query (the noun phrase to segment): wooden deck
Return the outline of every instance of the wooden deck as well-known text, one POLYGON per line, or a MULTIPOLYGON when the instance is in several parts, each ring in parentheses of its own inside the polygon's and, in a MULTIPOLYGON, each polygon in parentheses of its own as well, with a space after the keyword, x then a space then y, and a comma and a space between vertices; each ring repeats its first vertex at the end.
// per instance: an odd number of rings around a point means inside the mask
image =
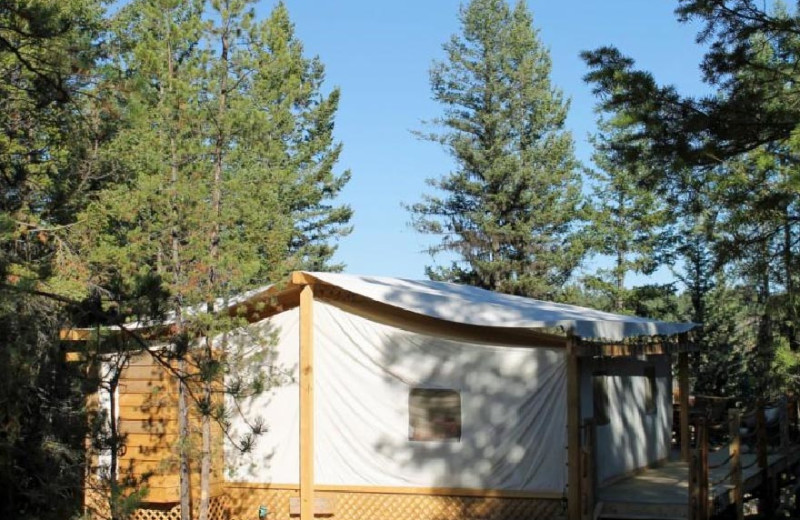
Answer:
MULTIPOLYGON (((596 518, 681 520, 690 518, 689 505, 689 468, 687 463, 677 460, 672 460, 662 465, 598 488, 596 506, 592 516, 596 518)), ((712 514, 723 511, 733 500, 733 486, 728 478, 731 468, 727 448, 709 453, 709 501, 712 514)), ((758 465, 756 453, 742 453, 741 458, 744 493, 752 492, 762 484, 764 476, 758 465)), ((768 454, 768 476, 772 477, 798 462, 800 458, 800 448, 794 446, 785 453, 776 452, 768 454)))

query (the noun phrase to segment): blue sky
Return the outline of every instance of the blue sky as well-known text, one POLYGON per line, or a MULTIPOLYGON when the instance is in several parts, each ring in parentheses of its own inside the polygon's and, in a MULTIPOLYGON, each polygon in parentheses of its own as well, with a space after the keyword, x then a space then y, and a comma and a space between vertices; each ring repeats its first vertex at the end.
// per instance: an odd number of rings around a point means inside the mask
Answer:
MULTIPOLYGON (((458 30, 459 0, 407 0, 396 2, 357 0, 285 0, 307 55, 319 55, 326 68, 326 88, 337 86, 341 89, 341 101, 334 134, 344 147, 338 169, 351 169, 352 179, 340 198, 354 208, 353 233, 341 241, 337 257, 351 273, 424 278, 424 267, 434 262, 424 250, 432 239, 418 234, 408 226, 409 215, 402 205, 416 202, 428 188, 424 179, 445 174, 453 167, 447 152, 434 144, 417 140, 410 131, 423 128, 421 121, 438 116, 440 108, 431 98, 427 72, 433 60, 442 58, 442 44, 458 30)), ((541 41, 550 49, 553 65, 551 79, 572 101, 567 125, 575 140, 578 159, 588 164, 591 150, 586 137, 595 130, 594 97, 582 78, 587 71, 578 53, 611 43, 635 59, 638 65, 653 72, 659 82, 675 84, 683 93, 703 91, 698 68, 703 49, 694 43, 696 27, 678 24, 672 12, 675 2, 663 0, 528 0, 541 41)), ((589 270, 597 261, 588 262, 589 270)))

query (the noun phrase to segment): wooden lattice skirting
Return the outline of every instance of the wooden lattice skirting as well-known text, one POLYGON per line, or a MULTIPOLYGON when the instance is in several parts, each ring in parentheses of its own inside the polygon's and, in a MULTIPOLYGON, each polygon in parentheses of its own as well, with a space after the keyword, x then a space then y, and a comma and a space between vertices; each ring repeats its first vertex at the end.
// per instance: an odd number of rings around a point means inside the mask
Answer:
MULTIPOLYGON (((142 504, 140 508, 136 509, 129 520, 180 520, 180 504, 142 504)), ((225 495, 210 498, 209 520, 226 520, 230 519, 229 502, 227 495, 225 495)), ((196 511, 194 517, 197 517, 196 511)))
MULTIPOLYGON (((324 516, 334 520, 502 520, 553 519, 564 518, 565 514, 561 500, 545 498, 519 498, 464 496, 447 496, 420 494, 398 494, 392 493, 316 491, 315 497, 326 500, 333 504, 333 514, 324 516)), ((230 520, 250 520, 258 518, 258 508, 265 505, 268 510, 267 520, 293 520, 299 518, 290 514, 290 498, 299 496, 298 490, 274 489, 250 485, 243 487, 228 485, 226 489, 230 510, 230 520)))

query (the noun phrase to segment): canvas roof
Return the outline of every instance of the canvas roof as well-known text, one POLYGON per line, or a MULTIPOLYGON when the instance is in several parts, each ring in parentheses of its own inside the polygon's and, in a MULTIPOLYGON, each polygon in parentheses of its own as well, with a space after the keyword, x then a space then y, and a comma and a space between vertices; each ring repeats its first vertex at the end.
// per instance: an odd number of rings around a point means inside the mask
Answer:
MULTIPOLYGON (((377 302, 421 315, 454 323, 487 327, 534 330, 560 328, 572 330, 579 338, 612 341, 620 341, 626 338, 641 336, 667 336, 686 332, 696 327, 695 323, 666 322, 633 316, 609 313, 578 306, 549 302, 518 296, 508 295, 461 284, 387 277, 318 272, 300 272, 306 277, 377 302)), ((276 286, 270 285, 242 293, 227 301, 228 308, 248 304, 274 292, 276 286)), ((172 318, 158 323, 144 322, 129 323, 124 326, 128 331, 172 323, 172 318)), ((217 303, 218 308, 226 306, 220 298, 217 303)), ((187 315, 202 311, 187 309, 187 315)), ((111 326, 105 330, 117 330, 121 327, 111 326)))
POLYGON ((544 329, 561 327, 572 331, 581 338, 619 341, 625 338, 639 336, 673 335, 689 331, 698 324, 667 322, 632 316, 609 313, 578 306, 548 302, 524 297, 508 295, 464 285, 442 282, 410 280, 398 278, 315 272, 308 272, 307 275, 322 282, 385 304, 416 313, 448 321, 471 325, 510 328, 544 329))

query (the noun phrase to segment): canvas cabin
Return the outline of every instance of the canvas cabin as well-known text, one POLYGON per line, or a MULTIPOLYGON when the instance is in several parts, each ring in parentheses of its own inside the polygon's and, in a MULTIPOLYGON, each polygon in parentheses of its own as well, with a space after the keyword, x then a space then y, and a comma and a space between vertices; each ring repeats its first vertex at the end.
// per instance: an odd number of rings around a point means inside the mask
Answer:
MULTIPOLYGON (((252 453, 243 455, 223 446, 215 458, 212 510, 216 518, 255 519, 429 520, 553 518, 586 519, 600 516, 598 490, 669 461, 672 442, 673 410, 673 361, 682 365, 681 399, 688 400, 688 333, 695 324, 669 323, 517 297, 449 283, 296 271, 287 285, 247 293, 228 310, 247 316, 254 330, 269 330, 273 337, 268 363, 285 376, 283 382, 248 402, 232 418, 232 430, 244 432, 247 423, 261 416, 269 430, 258 438, 252 453)), ((150 491, 134 518, 153 520, 177 517, 178 475, 161 462, 177 439, 174 380, 143 351, 125 365, 115 397, 119 429, 129 435, 120 466, 132 471, 151 470, 150 491)), ((682 406, 680 426, 684 458, 689 459, 689 406, 682 406)), ((68 331, 65 339, 89 341, 89 331, 68 331)), ((87 494, 87 508, 97 503, 87 494)), ((109 400, 100 395, 98 407, 109 400)), ((93 464, 103 464, 101 453, 93 464)))

